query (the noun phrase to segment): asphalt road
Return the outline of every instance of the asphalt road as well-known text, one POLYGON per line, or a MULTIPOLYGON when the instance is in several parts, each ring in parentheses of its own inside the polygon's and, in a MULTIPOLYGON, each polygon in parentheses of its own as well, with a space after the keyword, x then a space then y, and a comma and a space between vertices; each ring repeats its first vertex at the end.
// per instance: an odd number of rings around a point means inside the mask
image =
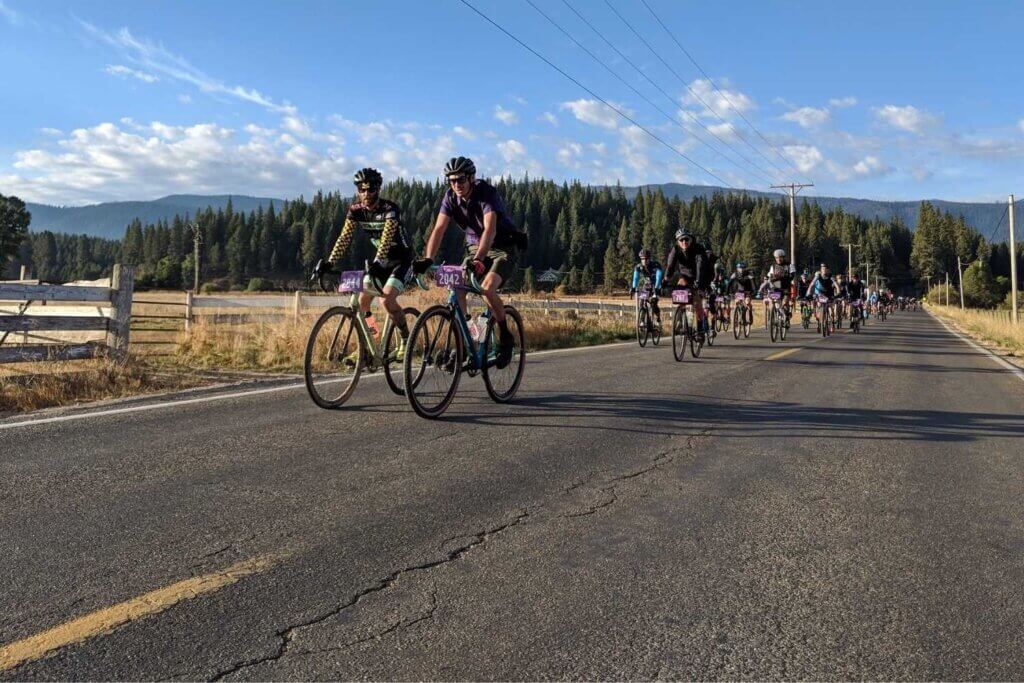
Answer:
POLYGON ((927 313, 909 313, 825 340, 798 329, 785 344, 771 344, 759 330, 746 342, 723 341, 699 359, 676 364, 669 349, 624 345, 535 356, 515 405, 489 403, 479 379, 465 381, 445 420, 421 421, 376 378, 365 380, 345 411, 321 411, 299 388, 0 430, 0 652, 30 652, 0 679, 635 679, 664 678, 1022 679, 1024 663, 1024 383, 944 330, 927 313), (106 623, 102 610, 144 595, 147 606, 168 598, 154 591, 202 576, 181 600, 106 623), (65 630, 46 631, 80 617, 81 641, 55 648, 65 630), (801 350, 773 361, 764 358, 796 346, 801 350))

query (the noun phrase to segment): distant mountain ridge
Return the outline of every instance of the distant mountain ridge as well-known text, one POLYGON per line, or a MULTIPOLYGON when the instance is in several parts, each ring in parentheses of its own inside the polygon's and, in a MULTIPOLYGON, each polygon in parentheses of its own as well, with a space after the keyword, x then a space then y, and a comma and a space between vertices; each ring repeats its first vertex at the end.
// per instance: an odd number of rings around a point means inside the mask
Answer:
MULTIPOLYGON (((126 226, 134 219, 139 218, 143 224, 172 219, 174 215, 193 215, 209 206, 215 210, 224 208, 230 198, 236 211, 248 212, 283 204, 284 199, 236 195, 171 195, 154 200, 113 202, 79 207, 63 207, 26 203, 32 215, 31 230, 37 232, 44 230, 68 233, 81 233, 115 239, 123 238, 126 226)), ((798 203, 804 199, 817 202, 825 212, 835 207, 867 219, 889 220, 897 216, 912 230, 916 224, 920 201, 893 201, 838 197, 798 195, 798 203)), ((987 238, 1001 221, 994 238, 996 242, 1008 240, 1008 223, 1003 215, 1007 203, 954 202, 943 200, 928 200, 939 209, 960 216, 987 238)), ((659 189, 667 196, 689 201, 698 196, 709 196, 715 192, 735 192, 727 188, 673 183, 623 187, 629 196, 634 196, 639 189, 659 189)), ((781 198, 780 193, 745 190, 747 194, 756 197, 781 198)), ((1024 215, 1024 199, 1016 201, 1017 215, 1024 215)))
POLYGON ((243 195, 171 195, 154 200, 113 202, 77 207, 61 207, 31 203, 25 203, 32 216, 30 228, 34 233, 45 230, 68 233, 80 233, 113 239, 122 239, 127 225, 136 218, 145 224, 172 219, 176 213, 183 217, 187 214, 192 216, 210 206, 215 210, 225 207, 230 199, 235 211, 250 212, 261 206, 265 209, 272 203, 279 208, 284 200, 275 198, 254 197, 243 195))

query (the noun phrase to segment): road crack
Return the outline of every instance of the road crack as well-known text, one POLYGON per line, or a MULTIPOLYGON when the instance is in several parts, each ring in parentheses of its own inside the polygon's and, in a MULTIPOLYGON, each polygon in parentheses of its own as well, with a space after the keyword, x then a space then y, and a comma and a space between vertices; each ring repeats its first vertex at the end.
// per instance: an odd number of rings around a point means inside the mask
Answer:
MULTIPOLYGON (((355 593, 346 601, 323 613, 298 623, 289 625, 275 632, 279 642, 275 651, 269 655, 239 662, 217 673, 208 680, 220 681, 245 669, 278 660, 292 653, 292 645, 298 633, 303 629, 318 625, 351 609, 366 597, 389 589, 404 576, 413 572, 428 571, 459 560, 474 549, 485 544, 492 538, 525 521, 532 513, 528 510, 523 510, 509 521, 473 534, 459 537, 472 539, 467 543, 445 552, 442 558, 401 568, 355 593)), ((387 633, 404 628, 433 617, 436 606, 436 594, 432 594, 432 605, 427 614, 410 621, 401 620, 384 631, 364 640, 342 646, 338 649, 343 649, 367 640, 381 637, 387 633)))

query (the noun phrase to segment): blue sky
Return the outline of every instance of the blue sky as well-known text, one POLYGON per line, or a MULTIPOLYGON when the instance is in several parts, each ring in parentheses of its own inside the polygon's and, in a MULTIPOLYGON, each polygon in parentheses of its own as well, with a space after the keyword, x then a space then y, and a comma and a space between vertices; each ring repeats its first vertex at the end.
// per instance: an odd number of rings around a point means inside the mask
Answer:
POLYGON ((474 5, 669 145, 663 146, 497 31, 458 0, 399 2, 65 2, 0 0, 0 58, 6 78, 0 116, 0 193, 61 205, 152 198, 172 193, 239 193, 289 197, 348 186, 354 168, 376 165, 388 176, 435 178, 449 155, 472 155, 483 175, 530 175, 597 183, 685 182, 765 189, 771 183, 812 180, 815 194, 897 199, 995 200, 1024 192, 1024 101, 1018 70, 1024 62, 1024 2, 647 2, 713 81, 715 87, 693 66, 639 0, 608 0, 655 50, 648 50, 602 0, 537 0, 537 5, 630 85, 611 76, 524 0, 468 0, 474 5), (611 41, 618 55, 574 14, 572 6, 611 41))

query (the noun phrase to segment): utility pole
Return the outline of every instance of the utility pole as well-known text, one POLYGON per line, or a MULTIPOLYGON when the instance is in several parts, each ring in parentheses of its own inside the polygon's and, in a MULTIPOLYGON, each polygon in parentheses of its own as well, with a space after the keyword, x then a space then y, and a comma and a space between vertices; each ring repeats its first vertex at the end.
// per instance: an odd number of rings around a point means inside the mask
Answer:
POLYGON ((963 276, 963 271, 962 269, 963 265, 958 255, 958 270, 959 288, 961 309, 965 309, 963 286, 962 278, 963 276))
POLYGON ((931 291, 931 287, 930 282, 931 276, 929 275, 925 275, 927 276, 924 276, 927 282, 927 286, 926 295, 931 291))
POLYGON ((948 306, 949 304, 949 276, 948 272, 945 272, 945 305, 948 306))
POLYGON ((795 249, 796 247, 795 224, 795 197, 797 192, 801 189, 809 187, 813 187, 813 183, 805 184, 798 184, 795 183, 786 185, 771 185, 773 189, 789 189, 791 226, 790 233, 790 263, 795 266, 797 262, 795 249))
POLYGON ((197 222, 192 222, 190 225, 193 235, 194 249, 193 255, 194 261, 194 281, 193 294, 198 295, 200 275, 200 246, 202 242, 202 236, 200 228, 197 222))
POLYGON ((865 262, 865 270, 866 268, 865 277, 865 285, 869 290, 871 283, 870 270, 871 262, 865 262))
POLYGON ((1015 242, 1014 211, 1014 195, 1010 194, 1008 211, 1009 217, 1009 238, 1010 254, 1011 276, 1011 296, 1012 318, 1013 324, 1018 324, 1017 274, 1017 258, 1015 242))
POLYGON ((852 257, 852 249, 855 247, 859 248, 862 245, 856 244, 844 244, 848 249, 848 270, 847 277, 852 277, 853 270, 852 257))

